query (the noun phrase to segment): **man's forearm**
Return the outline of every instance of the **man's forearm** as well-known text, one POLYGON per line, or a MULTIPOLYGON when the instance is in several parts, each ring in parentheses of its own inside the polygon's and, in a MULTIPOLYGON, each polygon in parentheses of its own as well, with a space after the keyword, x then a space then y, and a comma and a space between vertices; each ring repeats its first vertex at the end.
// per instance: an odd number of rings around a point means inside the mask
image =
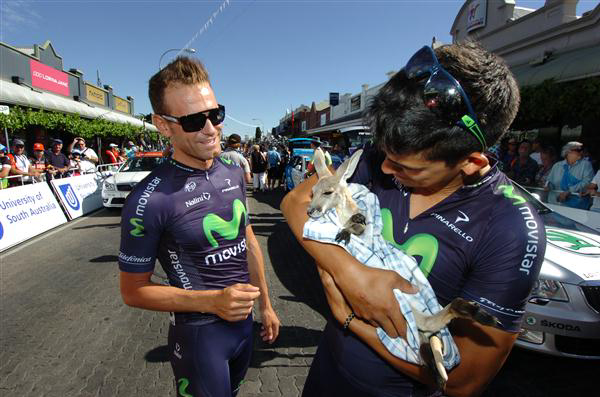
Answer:
POLYGON ((121 272, 121 293, 124 301, 127 305, 135 307, 149 310, 169 312, 197 312, 214 313, 214 303, 216 298, 221 294, 222 290, 215 290, 193 291, 154 283, 150 281, 143 281, 137 280, 133 282, 127 279, 128 275, 121 272))
POLYGON ((251 284, 259 288, 261 292, 259 299, 259 305, 261 309, 272 307, 269 296, 265 273, 264 260, 260 246, 252 230, 251 226, 247 226, 246 231, 246 238, 248 247, 247 254, 248 269, 251 284))

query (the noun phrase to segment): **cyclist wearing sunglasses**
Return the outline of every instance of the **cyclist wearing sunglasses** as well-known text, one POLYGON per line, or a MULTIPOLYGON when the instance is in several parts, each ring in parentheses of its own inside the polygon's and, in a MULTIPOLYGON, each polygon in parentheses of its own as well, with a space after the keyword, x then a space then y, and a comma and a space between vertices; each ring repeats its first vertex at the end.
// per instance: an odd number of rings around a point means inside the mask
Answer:
POLYGON ((172 312, 168 341, 170 359, 178 395, 209 396, 225 397, 235 395, 249 365, 252 348, 252 309, 255 299, 259 302, 262 319, 261 337, 270 344, 278 337, 279 321, 270 303, 265 277, 262 253, 248 220, 245 179, 241 168, 230 161, 220 159, 220 137, 225 108, 218 104, 203 65, 197 61, 181 56, 150 78, 149 94, 153 109, 153 122, 174 148, 174 154, 138 184, 128 197, 123 209, 121 243, 119 258, 121 293, 126 304, 150 310, 172 312), (168 278, 168 286, 157 284, 150 280, 157 257, 168 278))
MULTIPOLYGON (((476 302, 500 320, 500 328, 485 327, 465 320, 455 320, 450 327, 461 356, 461 363, 449 371, 446 394, 464 396, 479 395, 503 364, 518 334, 526 300, 539 272, 546 244, 543 225, 535 210, 513 190, 511 182, 485 153, 506 131, 517 113, 520 95, 515 81, 503 61, 472 43, 432 48, 424 47, 411 57, 404 68, 389 80, 373 98, 365 117, 374 133, 376 146, 365 150, 355 173, 349 181, 366 185, 378 196, 384 227, 384 237, 392 244, 415 257, 443 306, 457 296, 476 302)), ((411 293, 411 286, 394 272, 365 267, 339 247, 302 239, 302 228, 307 218, 306 209, 316 177, 312 177, 286 196, 281 207, 294 234, 317 262, 334 319, 328 322, 304 388, 303 396, 355 395, 366 396, 410 396, 430 394, 434 386, 430 372, 390 354, 378 338, 375 327, 380 327, 391 337, 405 337, 405 322, 396 303, 393 288, 411 293)))

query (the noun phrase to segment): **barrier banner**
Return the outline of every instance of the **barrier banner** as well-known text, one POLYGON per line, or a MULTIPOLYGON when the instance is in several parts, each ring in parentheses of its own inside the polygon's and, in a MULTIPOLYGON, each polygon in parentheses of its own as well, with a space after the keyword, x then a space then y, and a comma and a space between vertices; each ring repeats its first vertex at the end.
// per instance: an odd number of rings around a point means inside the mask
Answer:
POLYGON ((77 176, 52 180, 51 184, 57 196, 62 203, 68 214, 70 220, 74 219, 102 207, 103 206, 101 194, 102 178, 96 174, 86 174, 77 176))
POLYGON ((0 190, 0 251, 1 251, 67 222, 65 216, 49 186, 45 183, 36 183, 30 185, 26 185, 0 190))

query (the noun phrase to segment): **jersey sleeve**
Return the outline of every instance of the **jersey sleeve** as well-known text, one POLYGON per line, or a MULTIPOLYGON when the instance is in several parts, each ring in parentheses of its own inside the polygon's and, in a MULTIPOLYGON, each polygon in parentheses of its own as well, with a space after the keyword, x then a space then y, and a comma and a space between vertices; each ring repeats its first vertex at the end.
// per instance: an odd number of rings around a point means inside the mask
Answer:
POLYGON ((140 181, 141 188, 135 190, 128 197, 122 210, 121 233, 120 249, 118 259, 119 269, 125 272, 140 273, 153 271, 162 233, 165 215, 160 203, 160 198, 155 190, 160 182, 160 178, 140 181))
POLYGON ((242 155, 240 153, 240 160, 243 170, 246 173, 251 173, 250 166, 247 159, 242 155))
POLYGON ((497 317, 500 322, 499 328, 509 332, 519 332, 525 306, 532 288, 538 277, 544 256, 546 243, 545 232, 542 220, 537 215, 535 210, 526 205, 522 205, 516 213, 512 207, 509 214, 498 213, 490 219, 490 225, 481 237, 481 243, 477 246, 470 272, 461 293, 463 298, 477 302, 489 313, 497 317))

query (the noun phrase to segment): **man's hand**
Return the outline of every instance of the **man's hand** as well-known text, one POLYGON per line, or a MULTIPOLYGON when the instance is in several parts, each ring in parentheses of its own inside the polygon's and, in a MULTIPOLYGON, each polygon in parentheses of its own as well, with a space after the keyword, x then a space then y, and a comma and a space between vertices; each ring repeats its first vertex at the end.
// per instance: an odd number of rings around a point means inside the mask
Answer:
POLYGON ((394 271, 371 268, 364 266, 354 268, 353 272, 340 272, 335 281, 356 315, 365 321, 376 327, 381 327, 392 338, 406 336, 406 323, 398 304, 393 289, 398 289, 405 293, 415 294, 418 290, 394 271))
POLYGON ((224 289, 221 292, 215 300, 214 305, 214 313, 225 320, 231 322, 240 321, 246 319, 251 312, 254 302, 254 300, 260 296, 260 289, 249 284, 240 284, 238 283, 224 289))
POLYGON ((261 309, 261 318, 262 324, 260 334, 262 340, 270 344, 271 344, 275 341, 279 334, 280 322, 272 307, 261 309))

